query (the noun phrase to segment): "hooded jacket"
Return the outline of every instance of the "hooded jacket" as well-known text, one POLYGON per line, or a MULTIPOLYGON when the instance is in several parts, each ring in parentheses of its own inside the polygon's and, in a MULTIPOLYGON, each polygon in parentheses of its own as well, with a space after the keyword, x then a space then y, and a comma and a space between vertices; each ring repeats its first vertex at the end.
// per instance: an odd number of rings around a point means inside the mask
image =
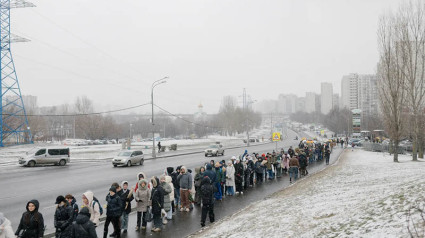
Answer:
POLYGON ((164 175, 160 177, 164 179, 165 181, 160 183, 160 186, 163 188, 164 192, 164 210, 168 212, 169 211, 171 210, 171 204, 170 193, 172 192, 172 188, 171 187, 166 181, 165 175, 164 175))
POLYGON ((152 208, 152 214, 157 215, 161 215, 161 209, 165 208, 164 207, 164 191, 162 187, 160 186, 159 185, 159 179, 155 177, 154 176, 151 180, 151 182, 153 186, 151 198, 152 208))
POLYGON ((135 200, 137 205, 137 211, 140 212, 146 212, 149 205, 150 198, 151 196, 151 192, 149 188, 148 190, 148 181, 145 179, 143 179, 138 182, 138 188, 134 195, 135 200), (146 184, 145 187, 142 187, 142 183, 144 182, 146 184))
POLYGON ((170 194, 169 193, 170 197, 170 201, 174 201, 174 186, 172 182, 172 178, 173 177, 169 176, 164 177, 166 178, 166 181, 170 186, 172 190, 170 194))
POLYGON ((122 193, 121 198, 123 207, 123 211, 127 214, 129 214, 131 211, 131 202, 134 198, 133 195, 133 191, 130 189, 128 189, 124 191, 123 186, 124 188, 124 183, 128 183, 127 181, 123 181, 121 185, 122 189, 122 193), (131 195, 130 193, 131 191, 131 195))
POLYGON ((206 167, 206 171, 204 172, 204 176, 208 176, 210 179, 211 183, 215 183, 216 181, 216 174, 212 169, 212 168, 211 164, 207 164, 206 167))
POLYGON ((23 213, 17 230, 14 235, 19 235, 22 229, 26 231, 22 235, 23 238, 36 238, 43 237, 44 233, 44 220, 42 214, 38 212, 39 208, 39 204, 38 200, 32 200, 27 203, 26 208, 27 211, 23 213), (35 208, 36 209, 32 212, 29 211, 28 207, 30 203, 34 204, 35 208))
POLYGON ((11 226, 11 222, 6 218, 4 216, 1 212, 0 214, 0 238, 15 238, 15 236, 13 230, 11 226))
POLYGON ((60 204, 57 206, 54 217, 54 225, 56 229, 57 237, 62 238, 67 238, 71 236, 71 228, 72 223, 74 220, 74 211, 72 207, 67 200, 65 203, 63 206, 59 206, 60 204))
POLYGON ((188 172, 185 166, 181 166, 183 167, 181 169, 185 171, 184 174, 180 174, 177 179, 179 183, 179 187, 182 189, 192 190, 192 175, 189 173, 188 172))
MULTIPOLYGON (((98 202, 94 202, 94 196, 93 192, 89 191, 86 192, 82 194, 88 199, 88 207, 90 214, 90 221, 91 221, 96 225, 94 226, 99 226, 100 212, 100 207, 99 209, 100 204, 98 202)), ((82 205, 83 208, 86 205, 82 205)))
POLYGON ((97 238, 97 236, 94 223, 90 221, 90 213, 88 207, 84 207, 77 216, 76 220, 72 225, 72 231, 71 229, 72 238, 97 238))
MULTIPOLYGON (((137 180, 135 180, 139 182, 141 179, 139 179, 140 175, 141 175, 144 177, 142 178, 148 180, 148 178, 147 178, 145 173, 143 172, 139 172, 137 175, 137 180)), ((140 183, 136 183, 136 187, 135 187, 134 191, 137 191, 138 187, 138 184, 140 183)), ((147 185, 150 190, 151 188, 151 187, 149 183, 147 185)))
POLYGON ((235 169, 233 165, 234 164, 227 166, 226 173, 226 186, 231 186, 235 187, 235 169))
POLYGON ((215 190, 215 186, 211 183, 211 181, 209 177, 205 177, 202 179, 201 186, 202 202, 204 205, 208 205, 213 204, 214 199, 213 198, 215 190))

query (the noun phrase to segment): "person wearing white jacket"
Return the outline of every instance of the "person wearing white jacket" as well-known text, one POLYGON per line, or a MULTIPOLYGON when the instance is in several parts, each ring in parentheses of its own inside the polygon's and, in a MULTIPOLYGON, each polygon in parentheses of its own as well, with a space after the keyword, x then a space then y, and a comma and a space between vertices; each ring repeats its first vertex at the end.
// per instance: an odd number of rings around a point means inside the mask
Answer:
POLYGON ((11 226, 11 222, 2 214, 4 213, 0 213, 0 238, 15 238, 15 235, 13 230, 11 226))
MULTIPOLYGON (((173 204, 174 198, 174 185, 173 185, 171 176, 167 176, 169 175, 165 176, 166 181, 170 186, 172 191, 171 191, 169 195, 170 195, 170 200, 172 205, 173 204)), ((172 215, 173 211, 171 208, 167 213, 166 219, 170 220, 172 219, 172 215)))
POLYGON ((235 170, 232 161, 228 161, 228 165, 226 169, 226 179, 227 195, 232 196, 235 194, 235 189, 234 191, 235 185, 235 170))
POLYGON ((86 207, 89 209, 90 215, 90 221, 92 221, 95 225, 96 227, 99 226, 100 212, 100 206, 99 202, 94 201, 94 196, 93 192, 89 191, 83 193, 82 199, 83 203, 81 207, 86 207))

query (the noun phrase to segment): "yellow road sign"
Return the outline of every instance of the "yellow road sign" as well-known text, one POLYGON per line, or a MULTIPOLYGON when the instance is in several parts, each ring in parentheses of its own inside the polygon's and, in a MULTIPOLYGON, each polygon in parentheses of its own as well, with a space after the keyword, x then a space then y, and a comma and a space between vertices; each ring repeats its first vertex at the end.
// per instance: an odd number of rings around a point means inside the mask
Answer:
POLYGON ((273 133, 272 139, 274 140, 272 141, 280 141, 281 134, 278 132, 274 132, 276 133, 273 133))

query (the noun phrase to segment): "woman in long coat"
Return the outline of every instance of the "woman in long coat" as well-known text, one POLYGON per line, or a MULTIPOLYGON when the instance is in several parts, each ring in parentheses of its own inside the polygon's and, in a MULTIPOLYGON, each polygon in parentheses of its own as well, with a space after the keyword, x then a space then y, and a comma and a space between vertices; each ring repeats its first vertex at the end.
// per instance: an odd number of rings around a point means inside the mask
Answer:
POLYGON ((226 179, 227 195, 232 196, 236 193, 234 192, 235 184, 235 170, 232 161, 228 161, 228 165, 226 169, 226 179))

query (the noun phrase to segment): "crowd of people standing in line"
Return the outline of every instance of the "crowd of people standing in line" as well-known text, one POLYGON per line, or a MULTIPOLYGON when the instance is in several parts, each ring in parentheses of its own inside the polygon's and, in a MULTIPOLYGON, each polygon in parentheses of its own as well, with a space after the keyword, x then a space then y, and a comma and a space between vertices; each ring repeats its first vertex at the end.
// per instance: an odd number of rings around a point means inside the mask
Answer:
MULTIPOLYGON (((296 181, 298 177, 308 175, 307 169, 308 165, 325 159, 328 165, 332 147, 331 143, 317 143, 312 145, 301 141, 299 145, 295 150, 291 147, 286 151, 275 152, 263 154, 254 153, 250 154, 245 150, 244 154, 237 157, 233 156, 229 161, 212 161, 195 169, 196 176, 192 176, 192 171, 184 166, 172 167, 167 167, 161 176, 148 179, 145 173, 141 172, 137 174, 137 184, 130 189, 127 181, 112 184, 106 197, 106 219, 104 227, 103 237, 121 237, 121 233, 127 233, 128 225, 128 216, 132 209, 131 202, 136 201, 135 209, 137 213, 136 231, 146 230, 148 221, 153 223, 151 231, 158 232, 171 220, 176 211, 185 212, 190 212, 194 205, 202 206, 201 227, 205 226, 207 215, 211 223, 215 221, 214 210, 214 201, 221 201, 227 196, 242 195, 246 189, 283 176, 289 174, 291 184, 296 181), (111 222, 115 232, 109 235, 108 229, 111 222)), ((86 191, 82 196, 81 210, 76 203, 76 199, 70 194, 56 197, 56 210, 54 216, 55 235, 59 238, 92 238, 97 237, 96 228, 99 224, 100 217, 104 212, 104 208, 91 191, 86 191)), ((16 232, 12 235, 11 223, 0 212, 0 238, 22 237, 27 238, 36 238, 43 237, 45 228, 43 217, 39 210, 39 201, 31 200, 27 203, 26 210, 23 214, 16 232)))

